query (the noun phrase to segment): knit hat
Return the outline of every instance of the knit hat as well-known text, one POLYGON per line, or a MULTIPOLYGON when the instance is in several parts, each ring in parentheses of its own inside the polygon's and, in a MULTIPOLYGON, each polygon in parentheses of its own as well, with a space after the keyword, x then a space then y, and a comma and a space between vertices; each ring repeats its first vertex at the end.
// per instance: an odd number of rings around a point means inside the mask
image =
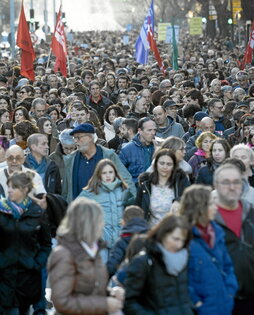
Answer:
POLYGON ((73 137, 69 134, 74 130, 72 129, 65 129, 60 133, 59 137, 59 141, 60 139, 61 144, 70 145, 74 145, 75 143, 73 137))

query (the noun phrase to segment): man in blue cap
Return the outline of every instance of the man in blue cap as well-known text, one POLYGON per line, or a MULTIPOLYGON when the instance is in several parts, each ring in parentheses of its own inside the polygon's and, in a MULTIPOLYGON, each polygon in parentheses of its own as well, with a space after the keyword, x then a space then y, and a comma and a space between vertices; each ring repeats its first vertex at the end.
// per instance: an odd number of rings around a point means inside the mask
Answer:
POLYGON ((132 181, 132 177, 113 150, 105 148, 100 145, 95 144, 97 138, 94 127, 90 123, 85 123, 77 126, 70 134, 73 138, 77 146, 77 150, 66 156, 64 156, 65 167, 65 171, 63 183, 63 196, 67 202, 70 202, 78 196, 83 188, 87 185, 89 180, 93 174, 97 164, 101 159, 108 158, 115 164, 120 174, 129 187, 133 195, 136 193, 135 186, 132 181))

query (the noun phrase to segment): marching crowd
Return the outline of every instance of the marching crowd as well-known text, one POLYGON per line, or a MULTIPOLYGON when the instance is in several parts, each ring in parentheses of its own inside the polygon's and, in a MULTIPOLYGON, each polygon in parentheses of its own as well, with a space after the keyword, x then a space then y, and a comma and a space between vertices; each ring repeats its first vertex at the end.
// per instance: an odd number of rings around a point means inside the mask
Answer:
POLYGON ((35 82, 21 76, 19 61, 3 58, 0 62, 0 315, 24 315, 33 310, 34 315, 46 314, 50 303, 45 297, 47 278, 52 292, 51 299, 57 314, 73 315, 106 314, 157 314, 244 315, 253 314, 254 302, 254 62, 243 67, 240 47, 231 47, 229 39, 186 39, 182 41, 183 57, 178 60, 178 71, 172 68, 167 46, 159 45, 165 69, 163 73, 151 57, 147 66, 135 62, 132 40, 128 45, 121 44, 121 33, 107 32, 89 32, 77 35, 77 42, 69 48, 68 78, 54 71, 54 57, 49 58, 44 45, 37 47, 37 58, 34 66, 35 82), (77 43, 83 40, 86 46, 77 43))

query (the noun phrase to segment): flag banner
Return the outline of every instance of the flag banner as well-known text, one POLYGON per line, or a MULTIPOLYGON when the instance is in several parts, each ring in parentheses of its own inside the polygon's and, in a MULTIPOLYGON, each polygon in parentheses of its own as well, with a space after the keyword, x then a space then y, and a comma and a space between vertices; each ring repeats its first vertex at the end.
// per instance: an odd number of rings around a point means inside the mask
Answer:
POLYGON ((251 32, 250 34, 249 41, 246 48, 243 60, 241 67, 243 70, 245 67, 245 65, 251 63, 253 58, 254 40, 254 22, 253 20, 251 32))
POLYGON ((18 27, 17 34, 17 45, 21 50, 21 75, 33 81, 35 80, 34 67, 33 63, 35 59, 35 54, 30 35, 29 30, 29 28, 26 19, 24 10, 23 1, 22 1, 18 27))
POLYGON ((151 4, 149 8, 147 16, 145 18, 143 25, 142 25, 140 33, 135 45, 136 53, 135 52, 136 61, 141 64, 147 64, 148 62, 149 49, 148 34, 148 20, 150 20, 150 26, 152 30, 153 33, 154 31, 154 15, 153 0, 152 0, 151 4))
POLYGON ((67 51, 66 38, 64 30, 64 25, 62 21, 62 14, 61 5, 60 7, 57 18, 56 25, 54 33, 52 37, 52 41, 51 46, 53 52, 56 57, 56 62, 54 68, 54 72, 60 71, 64 77, 67 77, 67 51))
POLYGON ((172 66, 174 70, 178 70, 178 49, 176 40, 175 29, 174 23, 172 23, 172 34, 173 32, 172 40, 172 44, 173 48, 172 53, 172 66))

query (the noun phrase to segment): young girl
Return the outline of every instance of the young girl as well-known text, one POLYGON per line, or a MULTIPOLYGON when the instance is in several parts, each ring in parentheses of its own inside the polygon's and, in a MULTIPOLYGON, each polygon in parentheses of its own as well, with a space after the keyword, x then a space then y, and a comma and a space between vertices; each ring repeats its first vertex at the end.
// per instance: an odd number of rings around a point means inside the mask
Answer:
POLYGON ((94 200, 98 202, 102 207, 104 214, 105 225, 104 228, 103 238, 107 243, 107 251, 103 251, 103 259, 105 263, 108 258, 108 253, 111 247, 112 247, 119 236, 121 228, 120 221, 121 221, 124 208, 127 204, 127 202, 130 203, 130 197, 131 195, 127 186, 120 176, 113 162, 108 159, 102 159, 97 165, 93 175, 89 181, 87 186, 82 191, 79 196, 86 197, 94 200))

